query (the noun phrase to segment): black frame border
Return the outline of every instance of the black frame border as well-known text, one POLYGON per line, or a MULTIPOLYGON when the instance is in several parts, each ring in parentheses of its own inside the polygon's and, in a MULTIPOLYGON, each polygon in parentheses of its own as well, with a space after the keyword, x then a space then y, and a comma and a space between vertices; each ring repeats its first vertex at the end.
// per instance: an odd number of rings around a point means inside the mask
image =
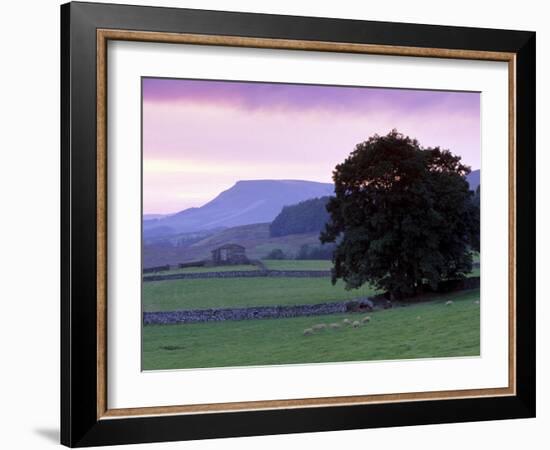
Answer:
POLYGON ((535 387, 535 180, 535 36, 533 32, 259 14, 72 2, 61 7, 61 444, 73 447, 323 431, 534 417, 536 408, 535 387), (511 396, 287 409, 104 419, 97 420, 97 296, 96 155, 96 30, 100 28, 300 40, 505 52, 516 53, 516 349, 516 396, 511 396))

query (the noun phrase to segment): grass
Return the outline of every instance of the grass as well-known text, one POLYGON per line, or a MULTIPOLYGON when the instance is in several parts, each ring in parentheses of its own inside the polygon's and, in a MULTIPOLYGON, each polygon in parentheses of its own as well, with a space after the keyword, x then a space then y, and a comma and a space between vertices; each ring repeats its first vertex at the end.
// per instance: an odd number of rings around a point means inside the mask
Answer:
POLYGON ((315 278, 262 278, 220 278, 176 280, 143 283, 142 294, 142 300, 144 311, 164 311, 215 308, 224 307, 240 307, 270 305, 312 304, 332 301, 343 301, 375 294, 374 288, 363 288, 348 291, 344 289, 344 284, 340 281, 333 287, 329 277, 315 278))
POLYGON ((475 301, 479 299, 479 289, 441 296, 429 302, 372 313, 370 322, 357 329, 346 327, 336 330, 322 330, 310 336, 303 336, 304 329, 320 323, 341 322, 344 318, 359 319, 364 315, 344 314, 325 316, 191 324, 147 326, 143 327, 143 370, 286 364, 384 360, 441 357, 476 356, 480 354, 480 310, 475 301), (450 298, 454 304, 448 306, 444 304, 450 298))
POLYGON ((329 260, 261 260, 266 266, 269 270, 330 270, 332 267, 332 262, 329 260))
POLYGON ((144 276, 153 275, 163 275, 183 273, 199 273, 214 272, 237 271, 250 271, 259 270, 258 267, 250 264, 246 265, 227 265, 204 267, 192 267, 172 269, 170 270, 144 274, 144 276))

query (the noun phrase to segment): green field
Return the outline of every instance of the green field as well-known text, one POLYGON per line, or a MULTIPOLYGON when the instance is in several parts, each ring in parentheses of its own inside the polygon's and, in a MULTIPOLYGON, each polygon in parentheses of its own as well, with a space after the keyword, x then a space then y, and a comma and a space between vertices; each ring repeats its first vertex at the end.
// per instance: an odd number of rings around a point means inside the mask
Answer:
POLYGON ((329 260, 261 260, 269 270, 330 270, 332 267, 332 262, 329 260))
POLYGON ((143 283, 142 296, 143 311, 164 311, 198 309, 229 307, 240 307, 270 305, 312 304, 333 301, 344 301, 360 297, 370 296, 376 293, 375 289, 363 287, 359 289, 348 291, 344 289, 344 284, 340 281, 333 287, 329 277, 317 278, 262 278, 218 278, 175 280, 143 283))
MULTIPOLYGON (((480 355, 480 308, 474 301, 479 299, 479 290, 471 290, 442 296, 428 302, 371 313, 371 322, 358 328, 344 327, 340 329, 319 331, 309 336, 302 335, 304 329, 321 323, 341 322, 344 318, 359 319, 364 315, 349 314, 309 317, 172 325, 150 325, 143 328, 143 370, 310 363, 469 356, 480 355), (448 306, 444 303, 451 298, 454 304, 448 306)), ((293 298, 293 302, 298 303, 287 291, 289 280, 285 280, 285 289, 280 297, 293 298)))

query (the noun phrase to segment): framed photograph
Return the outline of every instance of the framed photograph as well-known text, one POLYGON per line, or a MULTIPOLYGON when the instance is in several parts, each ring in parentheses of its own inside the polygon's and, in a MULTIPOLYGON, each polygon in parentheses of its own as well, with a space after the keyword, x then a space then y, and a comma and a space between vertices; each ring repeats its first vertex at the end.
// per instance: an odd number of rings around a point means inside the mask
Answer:
POLYGON ((61 377, 61 442, 70 447, 535 417, 535 32, 70 2, 61 7, 62 220, 61 377))

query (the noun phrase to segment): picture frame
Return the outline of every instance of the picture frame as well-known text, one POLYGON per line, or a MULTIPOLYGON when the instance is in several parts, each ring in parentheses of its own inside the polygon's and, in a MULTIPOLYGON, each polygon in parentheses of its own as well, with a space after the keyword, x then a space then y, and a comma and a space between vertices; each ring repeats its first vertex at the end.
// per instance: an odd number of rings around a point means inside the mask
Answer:
POLYGON ((72 2, 61 6, 61 395, 61 444, 73 447, 323 431, 535 417, 535 36, 533 32, 244 13, 72 2), (496 388, 289 399, 192 405, 149 405, 143 408, 111 409, 108 404, 108 372, 107 243, 108 120, 107 115, 107 44, 112 41, 148 42, 229 47, 319 52, 505 62, 508 66, 508 240, 509 273, 508 296, 508 386, 496 388))

